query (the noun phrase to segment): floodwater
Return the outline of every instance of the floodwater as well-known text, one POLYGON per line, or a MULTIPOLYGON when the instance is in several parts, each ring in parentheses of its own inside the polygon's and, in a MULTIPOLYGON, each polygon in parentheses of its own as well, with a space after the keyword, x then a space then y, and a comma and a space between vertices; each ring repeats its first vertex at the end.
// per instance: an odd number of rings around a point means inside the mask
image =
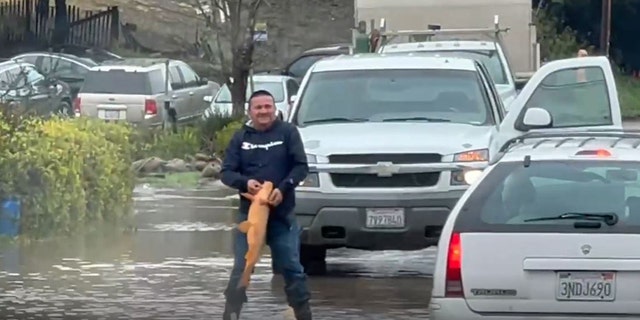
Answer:
MULTIPOLYGON (((133 224, 137 227, 136 231, 120 229, 97 232, 87 235, 9 248, 0 253, 0 319, 220 319, 224 304, 223 293, 233 260, 230 253, 233 209, 227 196, 229 190, 172 191, 141 187, 136 189, 136 213, 133 224)), ((329 252, 327 276, 309 278, 315 319, 426 319, 435 249, 410 252, 372 252, 338 249, 329 252)), ((281 276, 271 275, 270 258, 266 253, 256 270, 248 293, 249 299, 241 319, 294 319, 286 305, 281 276)))

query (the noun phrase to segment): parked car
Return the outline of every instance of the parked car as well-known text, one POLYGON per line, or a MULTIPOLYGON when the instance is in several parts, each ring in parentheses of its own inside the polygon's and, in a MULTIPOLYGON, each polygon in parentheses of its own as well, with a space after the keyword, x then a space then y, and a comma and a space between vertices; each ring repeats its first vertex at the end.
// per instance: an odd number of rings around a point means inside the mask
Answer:
MULTIPOLYGON (((277 75, 253 75, 254 91, 261 90, 268 90, 274 97, 279 119, 286 119, 289 113, 291 106, 291 97, 297 94, 299 86, 298 82, 292 77, 277 75)), ((224 84, 215 96, 205 96, 205 102, 210 104, 209 108, 204 112, 203 118, 205 119, 215 114, 231 114, 232 110, 232 104, 231 93, 227 84, 224 84)), ((247 100, 252 93, 250 85, 247 89, 247 100)), ((246 103, 245 108, 249 105, 246 103)))
POLYGON ((482 174, 474 178, 475 182, 455 206, 445 224, 438 246, 430 305, 430 319, 438 320, 525 319, 572 319, 591 320, 640 319, 640 302, 638 298, 640 249, 635 245, 640 233, 640 191, 638 187, 640 171, 640 151, 637 147, 640 136, 639 132, 576 130, 572 132, 547 132, 529 133, 511 141, 502 148, 502 152, 482 174))
POLYGON ((65 82, 70 86, 73 98, 76 97, 83 83, 85 74, 93 67, 99 64, 89 58, 82 58, 74 55, 62 53, 38 52, 31 52, 19 55, 12 58, 14 60, 27 62, 35 65, 39 72, 48 77, 52 77, 65 82))
POLYGON ((163 123, 163 109, 164 103, 167 98, 165 85, 169 87, 171 106, 170 114, 175 114, 177 122, 185 122, 197 119, 202 116, 206 106, 203 102, 204 96, 217 93, 219 85, 199 76, 189 65, 182 61, 176 60, 169 60, 169 84, 165 83, 166 75, 166 59, 127 59, 120 61, 114 61, 103 65, 92 67, 86 75, 84 83, 74 103, 74 108, 78 115, 113 121, 126 121, 137 124, 158 125, 163 123))
POLYGON ((483 169, 505 141, 528 132, 539 130, 569 131, 578 128, 621 128, 620 108, 613 73, 606 58, 599 57, 558 60, 543 66, 531 79, 512 103, 510 111, 506 114, 498 92, 484 64, 472 59, 399 55, 360 54, 323 59, 312 66, 302 81, 289 121, 298 126, 305 145, 311 173, 296 190, 296 216, 303 229, 301 241, 301 263, 312 273, 324 271, 326 249, 341 247, 372 250, 413 250, 435 245, 449 213, 470 184, 466 177, 469 168, 483 169), (589 81, 581 82, 576 78, 576 69, 587 70, 589 81))
POLYGON ((71 105, 72 100, 69 86, 64 82, 46 77, 37 71, 34 65, 23 62, 10 60, 0 63, 0 102, 14 107, 18 107, 25 112, 32 112, 38 115, 46 117, 55 114, 66 116, 72 116, 74 115, 71 105))
POLYGON ((53 47, 53 52, 70 54, 78 57, 90 59, 98 63, 102 63, 107 61, 120 60, 126 59, 119 55, 105 49, 97 47, 84 46, 71 44, 65 44, 53 47))
POLYGON ((386 45, 380 48, 379 52, 386 54, 419 54, 427 56, 454 57, 468 58, 477 60, 485 64, 507 109, 517 94, 516 80, 510 67, 509 62, 499 42, 489 41, 468 40, 464 41, 436 41, 416 42, 386 45))
POLYGON ((282 75, 286 75, 294 78, 299 81, 301 81, 307 71, 314 63, 323 58, 345 54, 351 54, 350 44, 335 44, 337 45, 332 45, 310 49, 305 51, 292 60, 282 71, 282 75))

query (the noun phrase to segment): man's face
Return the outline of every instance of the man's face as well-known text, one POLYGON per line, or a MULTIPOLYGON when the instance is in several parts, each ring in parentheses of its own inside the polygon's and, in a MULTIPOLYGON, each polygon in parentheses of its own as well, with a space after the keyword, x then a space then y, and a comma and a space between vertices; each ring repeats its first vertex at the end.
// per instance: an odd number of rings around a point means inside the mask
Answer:
POLYGON ((260 127, 268 127, 276 120, 274 101, 272 97, 264 95, 266 96, 259 96, 255 97, 250 101, 249 106, 249 116, 252 122, 256 125, 260 127))

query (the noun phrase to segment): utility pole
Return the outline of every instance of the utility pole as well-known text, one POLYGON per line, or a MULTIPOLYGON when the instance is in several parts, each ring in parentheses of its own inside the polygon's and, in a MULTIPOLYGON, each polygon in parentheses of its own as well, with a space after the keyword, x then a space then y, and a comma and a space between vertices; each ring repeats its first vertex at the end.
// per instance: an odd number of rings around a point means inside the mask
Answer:
POLYGON ((601 20, 600 41, 600 49, 603 55, 609 56, 610 41, 611 21, 611 12, 612 0, 602 0, 601 20))

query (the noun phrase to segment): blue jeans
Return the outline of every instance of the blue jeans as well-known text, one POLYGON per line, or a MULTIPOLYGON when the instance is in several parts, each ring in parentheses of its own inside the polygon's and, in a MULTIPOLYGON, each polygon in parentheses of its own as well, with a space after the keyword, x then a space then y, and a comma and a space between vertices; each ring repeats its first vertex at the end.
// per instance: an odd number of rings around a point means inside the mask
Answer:
MULTIPOLYGON (((295 217, 290 217, 287 222, 277 219, 270 219, 267 228, 267 236, 266 243, 270 246, 272 259, 274 263, 281 271, 285 282, 285 292, 289 305, 294 308, 306 304, 310 298, 310 293, 307 286, 306 275, 300 261, 300 237, 301 229, 297 223, 295 217)), ((247 239, 245 234, 234 228, 233 233, 233 240, 234 264, 225 293, 227 300, 234 303, 241 303, 247 301, 246 292, 237 289, 240 278, 245 267, 245 256, 248 249, 247 239)), ((247 214, 241 213, 237 215, 236 222, 240 222, 247 219, 247 214)))

